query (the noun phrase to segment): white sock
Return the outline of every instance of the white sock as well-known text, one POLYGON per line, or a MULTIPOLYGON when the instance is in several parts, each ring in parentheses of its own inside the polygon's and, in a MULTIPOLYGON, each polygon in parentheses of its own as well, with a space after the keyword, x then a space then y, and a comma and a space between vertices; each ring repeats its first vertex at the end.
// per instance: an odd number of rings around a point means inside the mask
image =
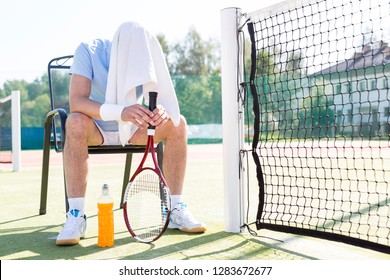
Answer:
POLYGON ((69 208, 69 210, 75 209, 80 211, 81 214, 84 214, 85 198, 83 197, 80 197, 76 198, 68 198, 69 208))
POLYGON ((182 195, 171 195, 171 205, 173 209, 178 203, 182 201, 182 195))

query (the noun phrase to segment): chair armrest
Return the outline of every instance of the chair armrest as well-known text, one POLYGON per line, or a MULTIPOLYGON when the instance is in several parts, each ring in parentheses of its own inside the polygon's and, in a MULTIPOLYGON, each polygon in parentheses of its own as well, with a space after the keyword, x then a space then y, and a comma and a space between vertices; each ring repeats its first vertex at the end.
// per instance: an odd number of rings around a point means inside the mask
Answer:
POLYGON ((53 140, 51 144, 55 147, 56 152, 62 152, 64 146, 65 140, 66 131, 65 130, 65 125, 68 113, 64 109, 60 108, 57 108, 47 113, 45 121, 45 129, 44 127, 45 132, 44 139, 50 139, 51 137, 51 133, 53 133, 54 140, 53 140), (61 132, 60 137, 57 135, 57 131, 55 121, 55 117, 58 116, 60 117, 61 132))

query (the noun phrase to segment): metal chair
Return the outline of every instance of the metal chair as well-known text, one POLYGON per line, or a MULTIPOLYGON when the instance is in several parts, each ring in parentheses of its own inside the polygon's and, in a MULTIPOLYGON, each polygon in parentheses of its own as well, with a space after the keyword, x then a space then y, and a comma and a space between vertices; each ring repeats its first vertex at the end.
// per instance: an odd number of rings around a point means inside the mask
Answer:
MULTIPOLYGON (((44 136, 43 157, 42 168, 41 189, 39 214, 42 215, 46 214, 49 167, 50 152, 52 148, 58 153, 62 153, 66 134, 65 125, 69 109, 68 94, 69 82, 67 79, 68 74, 66 70, 70 69, 73 59, 73 55, 54 58, 48 64, 48 77, 50 100, 51 107, 46 116, 44 127, 44 136), (56 96, 56 92, 63 93, 56 96)), ((138 145, 128 145, 124 147, 120 145, 110 145, 106 146, 88 146, 88 154, 112 154, 125 153, 126 157, 123 181, 121 202, 120 207, 122 208, 125 190, 129 181, 133 153, 144 153, 146 146, 138 145)), ((162 142, 157 145, 156 149, 159 165, 162 166, 163 152, 163 145, 162 142)), ((66 182, 64 179, 65 191, 65 195, 66 213, 69 209, 66 191, 66 182)))

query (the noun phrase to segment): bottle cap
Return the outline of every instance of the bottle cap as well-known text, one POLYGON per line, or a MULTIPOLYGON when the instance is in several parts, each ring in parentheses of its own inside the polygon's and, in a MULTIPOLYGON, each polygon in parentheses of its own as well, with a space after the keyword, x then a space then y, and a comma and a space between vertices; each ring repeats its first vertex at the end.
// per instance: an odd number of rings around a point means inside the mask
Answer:
POLYGON ((104 195, 108 195, 109 193, 109 188, 107 184, 104 184, 102 188, 102 194, 104 195))

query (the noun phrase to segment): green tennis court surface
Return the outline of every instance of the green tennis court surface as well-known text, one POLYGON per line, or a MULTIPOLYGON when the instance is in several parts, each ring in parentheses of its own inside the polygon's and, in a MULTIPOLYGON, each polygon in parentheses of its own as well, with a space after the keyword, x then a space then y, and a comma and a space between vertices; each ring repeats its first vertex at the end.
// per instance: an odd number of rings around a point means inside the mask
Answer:
MULTIPOLYGON (((78 245, 70 247, 56 247, 55 242, 56 236, 61 229, 65 216, 63 179, 60 155, 52 153, 48 196, 47 215, 38 215, 39 205, 42 151, 22 151, 22 171, 15 173, 4 170, 0 171, 0 204, 2 208, 0 216, 0 259, 36 259, 40 260, 79 259, 93 260, 106 259, 201 260, 234 260, 259 259, 274 260, 349 259, 361 259, 368 260, 385 259, 390 260, 389 255, 340 243, 264 230, 257 232, 258 238, 247 234, 228 233, 224 231, 223 172, 222 145, 218 144, 209 145, 190 145, 187 173, 185 185, 185 200, 189 205, 194 216, 207 224, 207 232, 203 234, 188 234, 175 230, 169 230, 158 240, 151 244, 142 244, 135 241, 127 231, 119 206, 124 160, 123 155, 91 155, 91 167, 87 192, 86 213, 88 217, 87 236, 78 245), (115 246, 107 249, 97 247, 97 211, 96 202, 104 183, 111 185, 111 192, 115 200, 115 246)), ((137 167, 138 154, 133 160, 137 167)))

